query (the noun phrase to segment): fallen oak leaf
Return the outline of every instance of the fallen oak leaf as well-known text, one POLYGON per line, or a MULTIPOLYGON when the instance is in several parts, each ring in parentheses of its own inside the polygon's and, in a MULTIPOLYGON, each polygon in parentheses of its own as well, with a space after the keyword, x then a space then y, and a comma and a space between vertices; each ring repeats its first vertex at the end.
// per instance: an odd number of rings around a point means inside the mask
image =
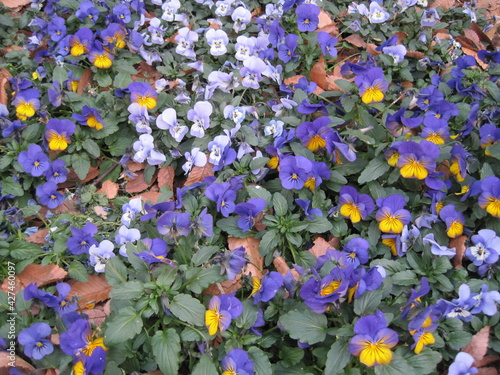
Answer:
POLYGON ((119 189, 119 185, 111 180, 107 180, 103 182, 101 189, 98 190, 98 193, 102 193, 105 194, 108 199, 114 199, 118 194, 119 189))
POLYGON ((470 342, 466 346, 462 348, 462 351, 467 353, 471 355, 474 359, 474 365, 477 366, 485 356, 487 352, 488 348, 490 331, 490 326, 486 326, 481 329, 478 333, 473 336, 470 342))
POLYGON ((163 167, 159 168, 157 179, 158 181, 158 187, 160 188, 166 185, 169 186, 171 192, 172 191, 174 190, 173 187, 175 175, 175 171, 173 167, 171 166, 167 166, 169 167, 163 167))
POLYGON ((71 286, 71 291, 68 296, 68 297, 72 298, 74 296, 79 297, 78 304, 80 308, 84 309, 88 303, 92 302, 99 303, 109 299, 109 292, 113 289, 107 282, 103 275, 89 275, 89 278, 87 282, 83 282, 71 280, 67 283, 71 286))
POLYGON ((147 183, 144 178, 144 172, 142 171, 138 171, 136 177, 132 180, 128 181, 126 186, 125 189, 127 193, 139 193, 149 188, 155 182, 156 178, 154 176, 152 179, 150 183, 147 183))
POLYGON ((214 165, 208 162, 205 166, 201 167, 194 166, 185 182, 184 181, 184 186, 188 186, 192 184, 197 182, 201 182, 207 177, 214 176, 213 166, 214 165))

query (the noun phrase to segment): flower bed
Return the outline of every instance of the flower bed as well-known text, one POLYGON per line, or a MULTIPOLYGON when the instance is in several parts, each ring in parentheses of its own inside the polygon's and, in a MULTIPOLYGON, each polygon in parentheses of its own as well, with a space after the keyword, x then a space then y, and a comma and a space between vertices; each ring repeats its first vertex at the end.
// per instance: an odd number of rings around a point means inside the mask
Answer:
POLYGON ((499 282, 500 226, 500 136, 498 23, 474 4, 404 0, 366 3, 286 0, 276 2, 236 1, 101 1, 47 0, 0 14, 1 38, 0 103, 1 149, 0 234, 1 275, 0 313, 7 318, 0 324, 0 368, 12 374, 43 370, 49 374, 282 374, 497 374, 500 346, 499 282))

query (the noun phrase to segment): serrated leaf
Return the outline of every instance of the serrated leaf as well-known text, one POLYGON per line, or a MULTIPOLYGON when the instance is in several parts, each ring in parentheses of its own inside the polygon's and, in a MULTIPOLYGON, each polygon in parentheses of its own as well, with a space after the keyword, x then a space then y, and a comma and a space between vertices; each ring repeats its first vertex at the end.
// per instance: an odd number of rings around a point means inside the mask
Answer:
POLYGON ((69 265, 68 270, 68 276, 72 279, 82 282, 87 282, 89 277, 86 267, 80 262, 75 260, 69 265))
POLYGON ((189 324, 197 326, 204 326, 204 315, 206 310, 204 306, 200 302, 200 301, 186 294, 178 294, 172 299, 170 303, 169 308, 175 316, 179 319, 189 324))
POLYGON ((401 271, 394 274, 392 277, 393 284, 398 285, 406 286, 411 285, 415 285, 419 283, 418 279, 413 271, 409 270, 404 270, 406 271, 401 271))
POLYGON ((468 332, 464 331, 459 331, 461 332, 451 332, 448 337, 447 341, 451 348, 458 350, 462 348, 468 344, 471 340, 472 339, 472 335, 468 332))
POLYGON ((131 281, 116 286, 112 289, 110 293, 110 297, 116 299, 120 299, 131 300, 140 298, 143 294, 144 290, 143 284, 137 281, 131 281))
POLYGON ((381 289, 371 291, 367 291, 359 298, 354 300, 354 311, 357 315, 361 316, 370 314, 375 312, 377 308, 380 304, 382 299, 383 293, 381 289))
POLYGON ((351 358, 351 354, 349 350, 349 342, 336 341, 331 347, 327 355, 327 360, 325 366, 324 375, 335 375, 343 372, 346 366, 349 362, 351 358))
POLYGON ((304 343, 313 344, 323 341, 326 337, 327 319, 325 315, 321 314, 317 314, 308 309, 303 311, 294 310, 285 314, 280 317, 279 321, 281 324, 289 334, 291 338, 299 340, 304 343))
POLYGON ((125 342, 141 332, 143 324, 143 322, 139 314, 131 307, 127 307, 120 310, 118 313, 107 325, 104 338, 106 346, 113 346, 125 342))
POLYGON ((217 369, 213 362, 212 358, 207 354, 203 354, 197 364, 194 366, 193 370, 192 375, 218 375, 217 369))
POLYGON ((363 170, 358 178, 358 184, 364 184, 371 181, 375 180, 385 174, 390 168, 389 164, 384 159, 378 158, 370 161, 364 170, 363 170))
POLYGON ((71 163, 74 170, 80 180, 84 180, 90 168, 90 160, 88 154, 81 152, 83 153, 77 153, 72 155, 71 159, 71 163))
POLYGON ((4 196, 7 195, 22 196, 24 193, 22 186, 19 182, 14 181, 13 177, 10 176, 2 180, 1 190, 1 194, 4 196))
POLYGON ((99 158, 101 154, 100 149, 96 142, 94 140, 90 139, 86 139, 82 144, 83 148, 93 157, 95 158, 99 158))
POLYGON ((211 267, 206 269, 196 269, 198 268, 191 269, 186 272, 186 278, 189 280, 186 284, 186 288, 194 293, 200 293, 213 283, 217 282, 221 280, 220 265, 215 265, 211 267))
POLYGON ((173 328, 169 328, 166 332, 161 331, 157 331, 151 340, 151 344, 154 358, 158 365, 161 372, 165 375, 178 375, 179 363, 181 348, 179 336, 173 328))
POLYGON ((407 361, 410 366, 419 374, 429 374, 435 371, 438 363, 442 361, 442 355, 435 351, 433 351, 428 348, 424 348, 418 355, 414 355, 412 351, 410 356, 408 356, 407 361))
POLYGON ((273 373, 270 361, 264 352, 260 349, 256 347, 252 346, 252 347, 248 348, 247 352, 250 358, 254 363, 254 370, 257 375, 272 375, 273 373))

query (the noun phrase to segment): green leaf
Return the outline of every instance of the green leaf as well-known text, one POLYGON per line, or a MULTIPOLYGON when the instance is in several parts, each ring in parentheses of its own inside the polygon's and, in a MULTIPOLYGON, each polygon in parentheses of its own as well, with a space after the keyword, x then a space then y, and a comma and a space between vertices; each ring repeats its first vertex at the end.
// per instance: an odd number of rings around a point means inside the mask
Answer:
POLYGON ((328 352, 327 357, 327 361, 325 366, 324 375, 335 375, 343 372, 346 366, 349 362, 351 358, 351 354, 349 350, 349 342, 338 340, 333 344, 328 352))
POLYGON ((213 283, 217 282, 221 280, 220 265, 215 265, 211 267, 206 269, 201 269, 197 268, 191 269, 186 272, 186 278, 189 280, 186 285, 186 288, 194 293, 200 293, 213 283))
POLYGON ((114 87, 118 88, 122 88, 128 86, 131 82, 132 84, 132 79, 129 73, 125 72, 122 71, 117 74, 114 79, 113 82, 114 87))
POLYGON ((113 81, 109 74, 99 70, 94 76, 95 81, 97 82, 100 87, 106 87, 110 86, 113 82, 113 81))
POLYGON ((127 281, 127 268, 124 264, 119 257, 112 257, 107 263, 105 269, 105 276, 107 281, 109 285, 114 287, 119 285, 127 281))
POLYGON ((355 86, 353 83, 343 79, 338 79, 334 81, 335 83, 342 91, 347 92, 354 90, 355 86))
POLYGON ((492 145, 486 147, 486 151, 493 157, 499 160, 500 160, 500 143, 496 143, 492 145))
POLYGON ((275 212, 277 216, 285 216, 288 211, 288 203, 285 197, 281 194, 277 192, 273 194, 273 207, 275 212))
POLYGON ((19 182, 14 181, 13 177, 10 176, 2 180, 2 195, 9 195, 20 196, 24 195, 24 190, 19 182))
POLYGON ((390 363, 385 365, 381 365, 374 367, 375 373, 377 375, 416 375, 414 371, 407 361, 396 353, 394 353, 392 359, 390 363))
POLYGON ((203 354, 198 363, 194 366, 192 373, 192 375, 218 375, 217 369, 213 362, 212 358, 207 354, 203 354))
POLYGON ((308 309, 303 311, 294 310, 285 314, 280 317, 279 321, 289 334, 291 338, 299 340, 304 343, 313 344, 323 341, 326 337, 327 319, 325 315, 321 314, 317 314, 308 309))
POLYGON ((414 355, 413 352, 409 352, 409 354, 406 359, 409 365, 414 369, 416 373, 421 374, 429 374, 435 371, 438 363, 442 361, 442 355, 435 351, 433 351, 428 348, 424 348, 418 355, 414 355))
POLYGON ((238 328, 249 329, 254 325, 257 319, 258 314, 258 310, 251 300, 247 299, 243 303, 243 312, 234 320, 235 324, 238 328))
POLYGON ((398 285, 406 286, 411 285, 415 285, 419 283, 418 279, 413 271, 409 270, 404 270, 406 271, 401 271, 394 274, 392 277, 393 284, 398 285))
POLYGON ((252 346, 252 347, 248 348, 247 352, 250 358, 254 363, 254 370, 257 375, 272 375, 273 373, 270 361, 269 360, 264 351, 256 347, 252 346))
POLYGON ((374 313, 381 302, 383 294, 383 291, 380 289, 371 291, 367 291, 359 298, 354 300, 354 312, 360 316, 369 314, 374 313))
POLYGON ((72 155, 71 160, 72 166, 80 180, 84 180, 90 168, 90 160, 88 154, 81 152, 83 153, 76 153, 72 155))
POLYGON ((130 281, 116 286, 111 290, 110 295, 111 298, 118 299, 133 300, 142 297, 144 292, 144 288, 142 283, 137 281, 130 281))
POLYGON ((303 349, 296 347, 291 348, 285 346, 280 350, 279 355, 282 360, 279 362, 286 367, 291 367, 297 364, 301 361, 304 356, 304 352, 303 349))
POLYGON ((200 301, 186 294, 177 294, 173 299, 170 304, 169 308, 175 316, 179 319, 189 324, 197 326, 204 326, 204 317, 206 309, 200 302, 200 301))
POLYGON ((177 276, 177 269, 169 266, 167 265, 162 265, 162 266, 156 269, 157 271, 159 268, 160 272, 156 279, 156 284, 166 289, 168 289, 172 284, 175 280, 177 276))
POLYGON ((308 224, 307 230, 311 233, 324 233, 330 231, 333 227, 329 220, 325 217, 321 216, 313 216, 313 220, 308 224))
POLYGON ((28 242, 21 240, 14 240, 10 245, 10 256, 15 259, 23 260, 24 259, 28 259, 36 256, 44 252, 38 245, 28 242))
POLYGON ((377 158, 371 160, 363 171, 360 175, 358 179, 358 184, 364 184, 371 181, 375 180, 385 174, 390 168, 389 164, 382 158, 377 158))
POLYGON ((82 144, 83 148, 93 157, 95 158, 99 158, 101 154, 100 148, 99 147, 95 141, 91 139, 86 139, 82 144))
POLYGON ((274 229, 267 231, 262 238, 260 243, 259 246, 259 255, 261 256, 265 256, 268 254, 273 252, 276 247, 277 247, 280 239, 280 236, 278 231, 274 229))
POLYGON ((259 158, 252 159, 252 160, 249 165, 250 169, 252 170, 261 168, 265 166, 266 164, 270 159, 269 157, 257 157, 259 158))
POLYGON ((88 273, 86 267, 80 262, 75 260, 69 265, 68 270, 68 274, 71 279, 82 282, 87 282, 88 280, 88 273))
POLYGON ((488 81, 483 81, 484 84, 489 93, 497 103, 500 103, 500 90, 498 86, 494 82, 488 81))
POLYGON ((161 372, 165 375, 178 375, 179 364, 181 348, 179 336, 173 328, 169 328, 166 332, 161 331, 157 331, 151 340, 151 344, 154 358, 159 366, 161 372))
POLYGON ((191 260, 192 262, 195 266, 199 266, 206 262, 208 262, 213 255, 218 252, 220 248, 217 246, 203 246, 194 254, 191 260))
POLYGON ((451 332, 448 337, 447 341, 451 348, 458 350, 462 348, 467 345, 470 341, 472 337, 472 335, 468 332, 464 331, 460 331, 458 332, 451 332))
POLYGON ((106 346, 113 346, 124 342, 132 338, 141 332, 143 326, 143 322, 139 314, 131 307, 127 307, 120 310, 118 313, 107 325, 104 338, 106 346))
POLYGON ((243 238, 247 237, 251 235, 250 231, 246 232, 243 232, 237 223, 239 218, 234 216, 231 217, 225 218, 224 218, 217 221, 216 226, 232 236, 240 238, 243 238))

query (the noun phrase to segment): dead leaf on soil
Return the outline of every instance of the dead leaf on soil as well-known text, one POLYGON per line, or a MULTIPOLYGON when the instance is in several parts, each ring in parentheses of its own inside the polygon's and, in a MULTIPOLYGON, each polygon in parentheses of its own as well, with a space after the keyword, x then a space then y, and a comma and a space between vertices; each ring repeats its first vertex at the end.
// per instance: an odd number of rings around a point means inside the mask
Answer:
POLYGON ((237 275, 235 280, 226 280, 222 282, 218 283, 214 283, 204 290, 202 294, 217 295, 230 294, 238 290, 242 287, 241 282, 241 275, 237 275))
POLYGON ((465 244, 466 241, 468 237, 466 236, 460 236, 450 240, 449 247, 451 248, 455 248, 456 250, 456 254, 453 258, 453 264, 455 268, 460 268, 462 264, 462 259, 466 249, 465 244))
POLYGON ((263 273, 264 259, 259 254, 259 248, 260 240, 256 239, 252 237, 243 238, 229 237, 227 241, 229 250, 233 250, 242 246, 245 248, 245 253, 249 260, 253 264, 247 263, 246 268, 243 273, 247 275, 251 275, 262 279, 263 273))
MULTIPOLYGON (((0 351, 0 375, 8 375, 12 367, 8 364, 12 362, 9 356, 9 352, 4 351, 0 351)), ((21 358, 16 355, 15 362, 16 368, 24 374, 30 374, 36 369, 21 358)))
POLYGON ((474 359, 474 367, 483 359, 486 354, 488 347, 490 330, 490 326, 486 326, 473 336, 470 342, 464 347, 462 349, 463 352, 466 352, 471 355, 474 359))
POLYGON ((91 68, 86 68, 82 75, 82 76, 79 81, 77 88, 77 94, 82 95, 85 89, 92 86, 93 82, 92 80, 93 74, 91 68))
POLYGON ((31 1, 29 0, 0 0, 4 5, 5 6, 12 9, 17 9, 22 7, 26 5, 31 3, 31 1))
POLYGON ((35 233, 29 236, 24 239, 25 241, 37 244, 44 244, 46 243, 45 238, 49 232, 49 228, 44 228, 40 230, 39 230, 35 233))
POLYGON ((455 0, 435 0, 430 6, 430 8, 435 8, 440 7, 444 9, 445 10, 447 10, 455 6, 455 0))
POLYGON ((490 367, 482 367, 484 368, 479 368, 477 374, 480 375, 498 375, 499 373, 497 369, 490 367))
POLYGON ((160 188, 166 185, 169 186, 170 190, 173 191, 173 184, 175 176, 175 172, 172 166, 167 166, 169 167, 163 167, 159 168, 157 179, 159 188, 160 188))
POLYGON ((100 206, 96 206, 93 208, 95 213, 99 216, 104 219, 107 219, 108 215, 108 211, 105 210, 104 207, 100 206))
POLYGON ((328 25, 327 25, 317 29, 315 32, 326 32, 335 37, 339 35, 340 33, 340 31, 338 27, 334 24, 330 24, 328 25))
POLYGON ((148 164, 146 163, 139 163, 131 161, 127 164, 127 166, 132 172, 136 172, 142 170, 144 170, 148 164))
POLYGON ((9 78, 12 78, 12 76, 8 70, 4 68, 0 69, 0 104, 8 105, 8 98, 7 89, 11 87, 8 81, 9 78))
POLYGON ((108 299, 109 298, 109 294, 112 289, 107 282, 103 275, 89 275, 89 278, 87 282, 82 282, 71 280, 67 283, 71 285, 71 291, 68 297, 76 296, 79 298, 78 303, 79 307, 83 309, 85 308, 87 303, 95 301, 95 303, 99 303, 108 299))
POLYGON ((315 65, 311 68, 310 75, 310 80, 316 83, 321 89, 326 90, 326 77, 327 73, 326 73, 324 56, 322 54, 319 59, 315 65))
POLYGON ((408 50, 405 56, 411 58, 420 59, 418 60, 425 58, 426 55, 423 53, 419 51, 414 51, 408 50))
POLYGON ((483 367, 495 362, 499 362, 500 361, 500 357, 496 356, 486 356, 475 366, 478 367, 483 367))
POLYGON ((156 204, 158 200, 162 193, 149 191, 150 192, 144 192, 131 198, 132 199, 136 198, 141 197, 143 202, 150 201, 154 204, 156 204))
MULTIPOLYGON (((59 266, 52 264, 43 266, 39 264, 28 264, 19 275, 16 275, 16 288, 15 293, 16 293, 23 289, 31 283, 37 283, 38 287, 64 279, 67 275, 67 272, 59 266)), ((12 291, 8 289, 9 284, 6 278, 0 288, 3 292, 12 291)))
POLYGON ((101 193, 105 194, 108 199, 113 199, 117 196, 119 189, 119 185, 116 183, 110 180, 106 180, 102 185, 101 189, 98 190, 99 193, 101 193))
MULTIPOLYGON (((307 78, 306 76, 302 75, 297 75, 292 77, 286 78, 283 82, 287 85, 294 85, 298 83, 301 78, 307 78)), ((324 91, 321 87, 317 86, 314 92, 314 94, 319 95, 324 91)))
POLYGON ((88 317, 88 321, 96 326, 98 326, 102 325, 109 314, 106 314, 106 313, 103 306, 97 306, 93 309, 85 309, 81 312, 85 313, 88 317))
POLYGON ((140 171, 134 179, 127 182, 125 189, 127 193, 138 193, 143 191, 150 187, 155 181, 155 177, 154 176, 149 184, 145 181, 144 176, 144 172, 140 171))
POLYGON ((343 39, 356 47, 365 49, 367 47, 367 43, 363 40, 361 36, 357 34, 353 34, 343 39))
POLYGON ((332 244, 328 242, 323 238, 319 237, 314 240, 314 245, 308 250, 317 258, 326 254, 327 249, 332 248, 333 248, 332 244))
POLYGON ((184 181, 184 186, 188 186, 192 184, 197 182, 201 182, 207 177, 214 176, 213 166, 214 165, 208 162, 205 166, 201 167, 194 166, 185 182, 184 181))
POLYGON ((322 28, 326 26, 334 24, 329 14, 322 9, 321 10, 319 16, 318 15, 319 21, 317 27, 320 28, 322 28))

